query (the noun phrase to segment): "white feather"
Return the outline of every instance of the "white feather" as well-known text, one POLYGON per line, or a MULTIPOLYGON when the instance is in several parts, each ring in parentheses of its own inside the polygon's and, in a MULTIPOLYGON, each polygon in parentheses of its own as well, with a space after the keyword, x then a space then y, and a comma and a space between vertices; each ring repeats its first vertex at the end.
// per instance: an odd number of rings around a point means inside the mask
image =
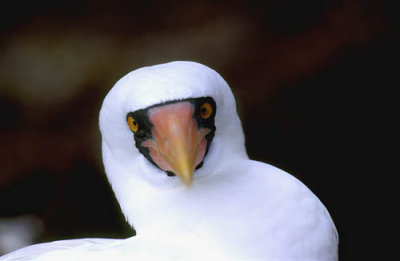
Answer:
POLYGON ((268 164, 249 160, 244 147, 244 137, 240 120, 237 115, 234 97, 229 87, 219 74, 204 65, 192 62, 174 62, 135 70, 118 81, 105 99, 100 114, 100 125, 103 141, 103 159, 107 175, 127 220, 137 230, 137 236, 124 240, 114 240, 86 239, 70 241, 63 241, 30 247, 5 256, 2 260, 9 260, 33 252, 40 252, 39 260, 57 260, 63 259, 87 260, 91 258, 95 260, 159 259, 203 259, 208 258, 229 259, 234 258, 276 260, 337 260, 338 237, 335 227, 327 210, 315 195, 301 182, 289 174, 268 164), (127 113, 166 101, 211 95, 217 103, 216 133, 202 167, 196 171, 192 188, 187 188, 175 177, 170 177, 148 162, 134 145, 133 136, 125 121, 127 113))

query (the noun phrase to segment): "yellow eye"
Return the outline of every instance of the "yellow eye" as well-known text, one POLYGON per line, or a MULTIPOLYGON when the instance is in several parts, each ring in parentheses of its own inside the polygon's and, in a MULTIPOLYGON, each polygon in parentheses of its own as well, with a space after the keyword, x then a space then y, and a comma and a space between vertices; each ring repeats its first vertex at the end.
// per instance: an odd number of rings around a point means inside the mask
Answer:
POLYGON ((128 116, 127 121, 129 127, 133 132, 137 132, 138 131, 139 125, 137 121, 131 116, 128 116))
POLYGON ((200 108, 200 116, 204 119, 205 119, 209 118, 212 114, 213 110, 212 106, 208 103, 207 102, 203 104, 202 105, 200 108))

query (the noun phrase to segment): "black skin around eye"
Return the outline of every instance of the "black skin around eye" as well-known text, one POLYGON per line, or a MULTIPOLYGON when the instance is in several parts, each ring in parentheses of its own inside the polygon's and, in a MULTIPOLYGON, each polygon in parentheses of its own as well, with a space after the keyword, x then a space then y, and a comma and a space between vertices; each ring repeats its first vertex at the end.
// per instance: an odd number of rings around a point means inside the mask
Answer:
MULTIPOLYGON (((207 144, 205 155, 206 156, 214 136, 216 128, 214 120, 216 112, 216 104, 214 100, 210 97, 202 97, 198 98, 191 98, 179 100, 170 101, 158 104, 139 110, 133 112, 129 112, 126 116, 127 120, 129 116, 133 117, 139 126, 139 127, 136 133, 132 132, 135 142, 135 144, 138 149, 153 165, 159 168, 157 164, 151 159, 149 148, 141 146, 142 142, 148 139, 152 139, 152 134, 151 130, 153 126, 148 117, 148 113, 149 109, 156 107, 183 101, 188 101, 194 105, 195 111, 193 117, 196 121, 199 129, 202 128, 207 128, 211 130, 205 137, 207 144), (212 109, 211 114, 207 119, 203 119, 200 114, 203 109, 208 110, 205 108, 200 108, 206 101, 211 105, 212 109)), ((168 176, 175 176, 175 174, 169 171, 165 171, 168 176)), ((204 164, 202 162, 196 166, 196 170, 204 164)))
POLYGON ((215 130, 215 125, 214 120, 216 112, 216 105, 214 100, 210 97, 203 97, 201 98, 193 99, 192 103, 194 104, 196 109, 195 110, 194 117, 197 121, 199 128, 202 127, 211 129, 213 133, 215 130), (211 114, 207 119, 203 119, 201 116, 201 112, 203 108, 206 110, 208 109, 200 107, 206 102, 210 104, 212 108, 211 114))

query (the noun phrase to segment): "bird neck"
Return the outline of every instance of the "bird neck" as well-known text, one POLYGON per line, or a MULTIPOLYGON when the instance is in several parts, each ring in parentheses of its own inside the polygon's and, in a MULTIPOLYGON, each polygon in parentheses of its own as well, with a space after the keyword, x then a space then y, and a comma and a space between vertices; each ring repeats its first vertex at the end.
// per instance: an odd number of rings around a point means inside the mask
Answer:
MULTIPOLYGON (((138 236, 155 236, 160 237, 164 236, 187 237, 193 234, 199 236, 207 234, 211 227, 211 223, 215 221, 214 215, 216 210, 226 204, 226 195, 233 194, 236 192, 230 192, 232 183, 239 172, 237 169, 233 169, 241 159, 245 159, 246 155, 242 153, 235 157, 227 155, 227 157, 222 156, 217 159, 220 164, 212 164, 212 162, 205 162, 202 168, 196 171, 193 186, 187 189, 176 177, 161 176, 166 180, 171 180, 171 184, 157 183, 153 180, 149 180, 128 171, 132 167, 120 168, 122 162, 116 163, 106 162, 106 169, 109 179, 122 210, 127 220, 135 229, 138 236), (111 165, 116 167, 107 169, 111 165), (115 172, 118 175, 111 175, 115 172)), ((140 169, 141 164, 148 164, 148 161, 142 161, 139 157, 128 162, 133 162, 140 169)), ((154 170, 153 172, 146 175, 156 176, 160 176, 159 170, 154 170)), ((228 226, 227 221, 223 221, 228 226)))
POLYGON ((190 238, 194 235, 199 238, 208 238, 219 229, 227 230, 218 234, 229 236, 229 231, 234 225, 235 220, 226 220, 221 217, 230 215, 221 214, 222 209, 233 209, 230 205, 236 204, 234 200, 227 200, 228 195, 232 195, 236 192, 231 190, 236 186, 231 183, 239 183, 240 178, 237 178, 239 171, 226 168, 223 172, 217 173, 213 175, 195 179, 193 186, 189 188, 182 186, 174 188, 162 189, 156 188, 151 185, 142 183, 135 186, 135 192, 125 196, 129 198, 129 202, 121 202, 124 214, 134 227, 138 236, 160 237, 190 238), (229 182, 226 182, 228 177, 229 182))

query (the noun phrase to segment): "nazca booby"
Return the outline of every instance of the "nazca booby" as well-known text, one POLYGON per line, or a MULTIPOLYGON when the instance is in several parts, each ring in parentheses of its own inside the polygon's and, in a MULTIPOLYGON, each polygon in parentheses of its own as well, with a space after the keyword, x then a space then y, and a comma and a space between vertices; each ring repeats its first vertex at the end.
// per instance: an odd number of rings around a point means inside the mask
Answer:
POLYGON ((134 70, 118 81, 105 98, 100 113, 100 128, 102 136, 102 148, 105 171, 126 219, 137 230, 137 236, 126 239, 83 239, 58 241, 30 246, 5 256, 1 260, 12 260, 19 257, 36 258, 40 260, 113 260, 134 258, 139 259, 175 259, 234 258, 276 260, 337 260, 338 234, 329 213, 317 197, 302 183, 290 174, 268 164, 251 160, 247 156, 241 123, 237 114, 234 97, 228 85, 218 73, 203 65, 193 62, 172 62, 134 70))

